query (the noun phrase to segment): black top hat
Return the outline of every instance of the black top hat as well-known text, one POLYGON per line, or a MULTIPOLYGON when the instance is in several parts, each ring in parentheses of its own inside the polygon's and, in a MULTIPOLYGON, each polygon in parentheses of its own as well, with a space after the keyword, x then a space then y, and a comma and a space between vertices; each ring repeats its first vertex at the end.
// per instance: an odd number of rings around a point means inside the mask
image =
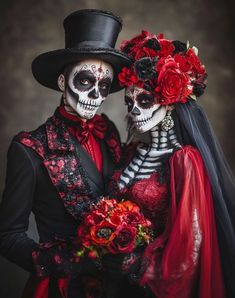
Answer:
POLYGON ((111 13, 99 10, 79 10, 66 17, 63 23, 65 31, 65 48, 44 53, 35 58, 32 64, 32 71, 35 78, 38 82, 47 87, 57 90, 59 90, 57 83, 58 76, 61 74, 66 66, 72 63, 91 58, 97 58, 110 64, 114 70, 114 77, 110 91, 110 93, 115 92, 123 88, 118 83, 117 76, 121 69, 121 68, 130 64, 130 57, 114 48, 118 35, 122 27, 122 22, 120 18, 111 13))

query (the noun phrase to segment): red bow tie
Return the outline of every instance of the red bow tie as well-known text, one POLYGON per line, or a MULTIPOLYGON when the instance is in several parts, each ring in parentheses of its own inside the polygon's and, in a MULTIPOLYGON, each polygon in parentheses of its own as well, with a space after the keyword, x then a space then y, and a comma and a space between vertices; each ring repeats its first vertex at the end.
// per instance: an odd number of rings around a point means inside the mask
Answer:
POLYGON ((90 133, 94 136, 100 139, 103 139, 106 131, 107 129, 107 123, 102 116, 96 115, 91 119, 86 122, 84 121, 80 118, 76 116, 70 114, 65 110, 64 106, 60 106, 58 109, 58 113, 63 117, 63 119, 68 126, 68 128, 73 135, 75 135, 76 139, 81 143, 87 142, 86 141, 90 133))
POLYGON ((81 121, 75 128, 75 133, 76 137, 80 143, 82 143, 86 142, 88 138, 90 133, 94 134, 92 135, 100 139, 103 139, 105 135, 105 133, 107 129, 107 124, 106 122, 101 116, 95 115, 92 119, 87 121, 88 122, 81 121))

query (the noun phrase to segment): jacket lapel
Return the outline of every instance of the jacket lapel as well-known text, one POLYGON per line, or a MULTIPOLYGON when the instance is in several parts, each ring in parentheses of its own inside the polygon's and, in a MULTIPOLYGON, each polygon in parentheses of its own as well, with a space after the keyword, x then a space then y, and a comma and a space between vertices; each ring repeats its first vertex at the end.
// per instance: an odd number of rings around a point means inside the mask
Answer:
POLYGON ((101 172, 100 174, 94 162, 90 156, 85 150, 82 146, 82 145, 78 143, 76 147, 75 145, 75 151, 76 155, 77 155, 82 167, 83 167, 87 177, 88 182, 90 185, 90 186, 94 193, 97 193, 97 190, 103 194, 104 188, 104 182, 102 176, 101 172))
POLYGON ((67 131, 63 121, 53 116, 46 124, 47 141, 49 150, 48 150, 43 162, 49 174, 51 181, 57 190, 60 197, 63 201, 65 208, 71 215, 77 219, 80 219, 82 210, 85 209, 87 203, 92 197, 92 193, 79 159, 76 155, 75 150, 75 144, 73 139, 69 132, 67 131))
POLYGON ((102 177, 94 163, 85 150, 66 129, 64 123, 55 117, 52 117, 52 121, 47 122, 46 127, 48 146, 49 150, 44 158, 44 166, 46 167, 52 182, 56 188, 62 200, 67 211, 77 219, 80 219, 81 213, 86 210, 93 201, 95 202, 104 192, 104 183, 102 177))
POLYGON ((100 142, 103 159, 103 171, 104 187, 105 189, 104 193, 105 195, 107 191, 108 183, 113 173, 114 169, 114 164, 113 159, 109 150, 109 148, 107 144, 104 140, 100 140, 102 141, 100 142))

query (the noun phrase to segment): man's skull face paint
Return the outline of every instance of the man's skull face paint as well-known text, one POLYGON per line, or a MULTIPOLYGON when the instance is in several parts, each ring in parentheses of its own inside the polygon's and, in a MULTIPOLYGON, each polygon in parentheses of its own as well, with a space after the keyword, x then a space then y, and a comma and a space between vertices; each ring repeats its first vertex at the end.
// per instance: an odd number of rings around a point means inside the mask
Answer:
POLYGON ((109 94, 109 90, 113 79, 113 71, 112 67, 108 64, 102 61, 96 60, 84 60, 84 61, 77 63, 74 65, 70 66, 69 70, 65 71, 65 104, 69 105, 80 117, 85 119, 89 119, 93 118, 96 113, 98 109, 109 94))
POLYGON ((155 101, 154 95, 150 92, 142 88, 133 86, 126 88, 125 99, 125 103, 128 108, 128 114, 131 118, 134 125, 139 132, 144 132, 148 131, 161 122, 164 118, 166 114, 167 110, 167 106, 164 106, 157 103, 155 101))

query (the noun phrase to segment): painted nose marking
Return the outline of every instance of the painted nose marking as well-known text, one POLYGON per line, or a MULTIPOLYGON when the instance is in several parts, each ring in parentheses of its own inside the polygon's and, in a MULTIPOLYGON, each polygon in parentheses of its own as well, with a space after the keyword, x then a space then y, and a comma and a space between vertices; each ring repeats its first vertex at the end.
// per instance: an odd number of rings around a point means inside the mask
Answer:
POLYGON ((99 97, 99 93, 97 89, 96 91, 95 87, 93 90, 89 92, 88 97, 92 98, 93 99, 97 99, 99 97))
POLYGON ((140 115, 141 114, 140 110, 136 107, 134 107, 134 109, 130 112, 134 115, 140 115))

